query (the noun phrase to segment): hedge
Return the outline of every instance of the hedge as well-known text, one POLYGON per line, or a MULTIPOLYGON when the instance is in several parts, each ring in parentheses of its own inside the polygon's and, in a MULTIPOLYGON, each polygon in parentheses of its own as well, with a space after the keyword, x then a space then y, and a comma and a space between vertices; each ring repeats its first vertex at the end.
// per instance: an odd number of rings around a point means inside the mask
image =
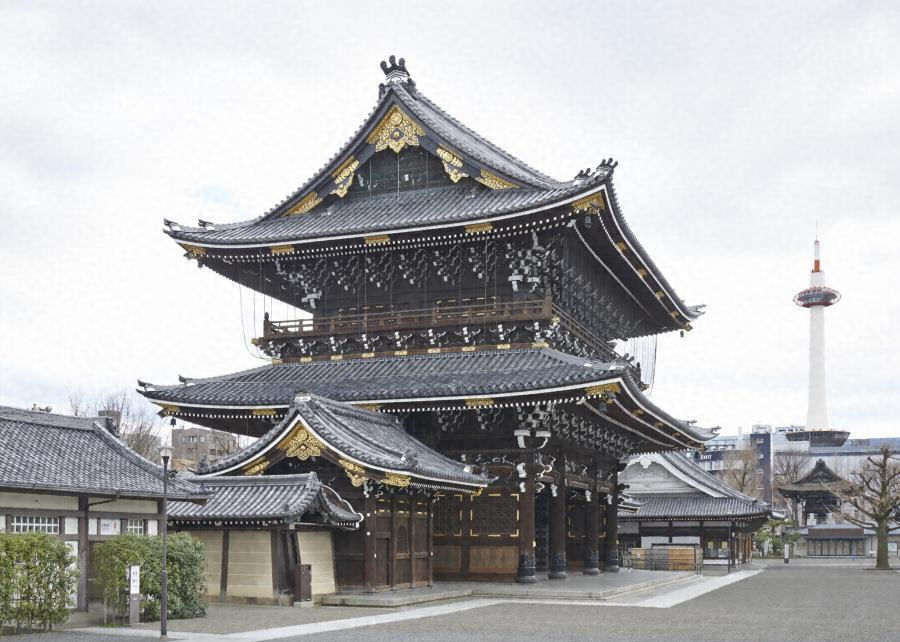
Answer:
MULTIPOLYGON (((124 534, 98 544, 94 548, 92 554, 98 581, 103 590, 105 601, 123 616, 127 613, 127 597, 126 566, 140 565, 140 608, 142 620, 157 620, 160 616, 162 537, 124 534)), ((185 532, 168 536, 167 561, 168 589, 168 618, 203 617, 206 611, 204 567, 205 563, 205 553, 203 544, 185 532)))
POLYGON ((37 628, 47 629, 66 620, 73 601, 78 575, 76 560, 62 541, 48 534, 35 532, 18 534, 0 533, 0 630, 5 626, 15 626, 16 630, 37 628))

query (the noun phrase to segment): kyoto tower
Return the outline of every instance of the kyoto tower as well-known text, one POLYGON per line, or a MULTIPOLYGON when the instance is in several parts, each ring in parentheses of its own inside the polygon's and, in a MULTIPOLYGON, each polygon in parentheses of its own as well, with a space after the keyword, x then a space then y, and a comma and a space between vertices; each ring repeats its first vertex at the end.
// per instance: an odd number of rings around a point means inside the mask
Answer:
POLYGON ((819 241, 817 237, 814 244, 814 262, 810 277, 810 286, 796 294, 793 299, 796 304, 810 310, 809 371, 808 408, 806 430, 787 434, 790 441, 809 441, 811 446, 840 446, 849 437, 849 432, 829 430, 826 400, 825 377, 825 338, 824 315, 825 309, 838 302, 841 297, 839 292, 825 286, 825 275, 821 267, 819 241))

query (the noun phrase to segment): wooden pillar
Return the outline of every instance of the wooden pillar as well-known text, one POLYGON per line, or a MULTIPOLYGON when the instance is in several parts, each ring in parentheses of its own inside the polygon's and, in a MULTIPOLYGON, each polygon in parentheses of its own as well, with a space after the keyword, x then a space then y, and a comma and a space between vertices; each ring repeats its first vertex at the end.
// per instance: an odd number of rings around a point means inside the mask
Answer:
POLYGON ((618 553, 618 530, 617 509, 619 500, 618 477, 618 470, 614 471, 611 479, 612 491, 607 497, 608 501, 606 508, 606 530, 605 534, 606 548, 606 563, 604 569, 607 572, 619 572, 618 553))
POLYGON ((365 591, 370 593, 375 591, 376 581, 376 530, 377 526, 376 503, 375 496, 371 493, 364 499, 365 517, 362 535, 364 539, 364 583, 365 591))
POLYGON ((408 513, 409 523, 407 531, 408 535, 409 564, 410 580, 410 589, 415 588, 416 581, 415 566, 416 552, 415 535, 416 510, 418 502, 417 498, 413 495, 409 493, 408 501, 409 511, 408 513))
POLYGON ((599 554, 598 550, 599 530, 599 494, 594 487, 586 503, 586 507, 584 557, 584 568, 583 573, 586 575, 595 575, 599 574, 599 554))
MULTIPOLYGON (((88 609, 88 592, 89 550, 88 527, 89 515, 88 496, 78 496, 78 508, 79 512, 78 521, 79 577, 78 581, 77 602, 77 610, 86 612, 88 609)), ((9 529, 12 524, 8 524, 9 529)))
POLYGON ((390 558, 388 566, 390 575, 389 582, 391 590, 396 590, 398 539, 398 531, 397 527, 398 515, 398 501, 396 492, 392 492, 390 502, 390 531, 391 535, 389 548, 390 552, 390 558))
MULTIPOLYGON (((230 540, 230 529, 223 530, 222 547, 221 563, 220 572, 220 590, 219 601, 223 603, 227 601, 228 583, 228 567, 230 540)), ((295 600, 299 600, 299 596, 295 596, 295 600)))
POLYGON ((565 484, 565 459, 561 457, 562 462, 562 470, 559 484, 551 484, 550 513, 550 565, 548 579, 567 579, 566 541, 567 527, 566 523, 567 513, 567 488, 565 484))
POLYGON ((523 467, 525 477, 518 477, 519 489, 519 557, 516 581, 520 583, 535 583, 535 553, 534 549, 535 527, 535 467, 531 462, 534 454, 530 453, 523 467))
POLYGON ((433 539, 433 507, 434 499, 433 495, 429 493, 427 500, 427 560, 427 583, 430 588, 433 584, 433 558, 434 554, 433 539))

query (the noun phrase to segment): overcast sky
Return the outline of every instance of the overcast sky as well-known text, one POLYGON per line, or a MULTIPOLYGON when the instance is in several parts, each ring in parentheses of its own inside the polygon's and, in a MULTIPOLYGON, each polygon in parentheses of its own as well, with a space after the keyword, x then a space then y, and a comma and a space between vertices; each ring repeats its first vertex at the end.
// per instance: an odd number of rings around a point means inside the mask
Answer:
POLYGON ((859 437, 900 434, 898 376, 896 269, 900 231, 900 10, 896 3, 827 2, 533 2, 230 3, 0 2, 0 403, 27 407, 36 402, 64 410, 68 390, 92 394, 133 387, 137 377, 156 383, 176 382, 176 375, 209 376, 260 365, 242 338, 255 335, 251 296, 236 285, 183 259, 181 250, 161 232, 161 220, 230 222, 258 216, 294 190, 336 152, 373 107, 382 75, 377 63, 392 53, 403 57, 419 87, 454 116, 529 163, 562 180, 610 156, 620 161, 614 179, 626 219, 675 289, 690 304, 707 303, 707 312, 683 339, 673 334, 660 339, 654 400, 674 415, 732 431, 756 423, 803 424, 806 412, 808 314, 790 301, 807 283, 817 219, 828 283, 845 297, 826 313, 828 388, 831 423, 859 437))

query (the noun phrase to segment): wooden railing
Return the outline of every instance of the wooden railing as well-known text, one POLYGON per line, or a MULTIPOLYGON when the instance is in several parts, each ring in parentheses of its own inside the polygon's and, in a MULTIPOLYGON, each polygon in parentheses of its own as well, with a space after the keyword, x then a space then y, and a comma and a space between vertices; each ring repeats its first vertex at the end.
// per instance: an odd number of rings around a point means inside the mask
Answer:
POLYGON ((458 327, 462 325, 509 323, 524 321, 548 321, 557 316, 562 328, 595 351, 601 357, 613 360, 622 358, 603 339, 594 334, 591 330, 553 303, 550 296, 538 300, 498 302, 478 304, 444 304, 430 308, 388 311, 367 311, 360 313, 347 313, 309 318, 278 321, 265 320, 261 342, 302 337, 330 336, 443 327, 458 327))
POLYGON ((264 320, 263 339, 287 338, 307 336, 327 336, 344 334, 369 333, 408 329, 455 326, 470 324, 499 323, 534 320, 548 320, 554 315, 554 308, 550 297, 539 300, 460 305, 441 305, 431 308, 342 314, 281 321, 264 320))

